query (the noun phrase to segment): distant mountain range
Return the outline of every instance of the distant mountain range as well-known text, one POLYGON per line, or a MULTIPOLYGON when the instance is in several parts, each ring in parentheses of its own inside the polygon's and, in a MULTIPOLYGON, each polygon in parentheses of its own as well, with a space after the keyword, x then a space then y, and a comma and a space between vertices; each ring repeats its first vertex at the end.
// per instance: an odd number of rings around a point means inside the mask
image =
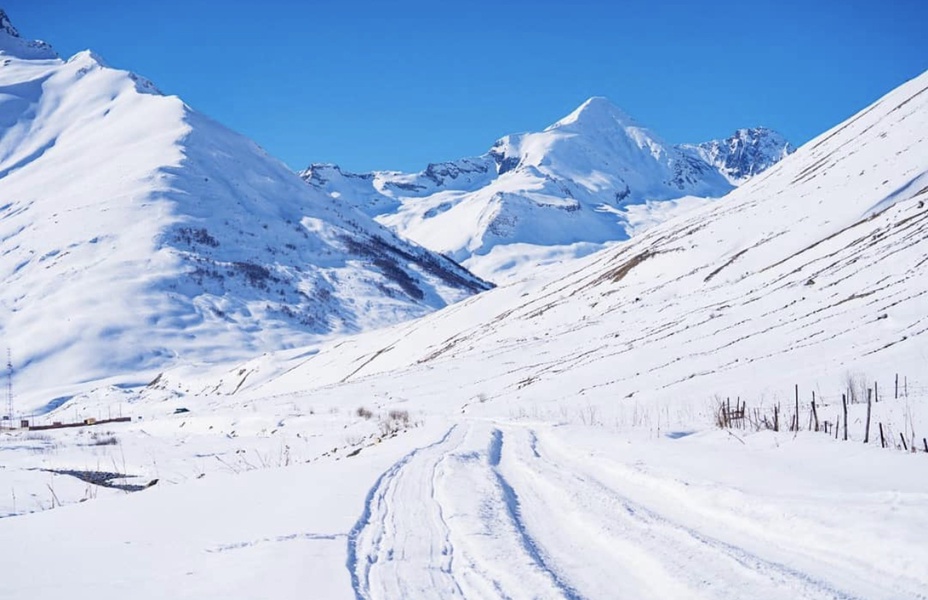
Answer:
MULTIPOLYGON (((794 149, 780 134, 765 128, 741 129, 729 138, 695 145, 669 145, 604 98, 594 96, 569 115, 540 132, 509 135, 498 140, 484 156, 432 164, 418 174, 384 171, 362 174, 350 174, 331 164, 312 164, 301 176, 314 188, 369 215, 406 238, 455 259, 483 277, 496 281, 525 275, 541 263, 587 254, 612 241, 628 239, 631 228, 629 207, 648 207, 659 201, 676 200, 675 206, 688 207, 704 198, 718 198, 776 163, 794 149)), ((660 205, 656 210, 662 219, 675 212, 660 205)))

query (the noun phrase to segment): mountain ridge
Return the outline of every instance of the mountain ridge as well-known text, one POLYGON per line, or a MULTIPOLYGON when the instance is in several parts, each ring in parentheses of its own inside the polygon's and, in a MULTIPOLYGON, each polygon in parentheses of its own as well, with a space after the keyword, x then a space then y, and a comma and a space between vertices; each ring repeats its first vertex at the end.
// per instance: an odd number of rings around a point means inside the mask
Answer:
POLYGON ((723 195, 788 155, 792 148, 781 135, 766 128, 741 129, 728 138, 697 145, 670 145, 605 98, 592 97, 566 116, 538 132, 512 134, 501 137, 481 156, 430 164, 417 174, 382 171, 360 174, 348 173, 336 165, 313 163, 300 176, 319 191, 355 206, 401 235, 450 256, 479 275, 498 282, 519 276, 538 265, 537 256, 547 256, 543 264, 569 256, 581 256, 614 241, 627 239, 635 228, 627 207, 649 206, 653 202, 675 200, 679 210, 723 195))

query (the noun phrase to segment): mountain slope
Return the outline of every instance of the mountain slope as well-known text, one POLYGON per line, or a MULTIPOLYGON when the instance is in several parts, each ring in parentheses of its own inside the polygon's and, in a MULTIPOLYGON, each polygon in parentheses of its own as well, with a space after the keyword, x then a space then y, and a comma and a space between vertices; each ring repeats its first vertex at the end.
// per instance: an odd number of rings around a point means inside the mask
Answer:
MULTIPOLYGON (((311 186, 365 212, 403 236, 457 259, 482 276, 499 281, 523 275, 541 262, 555 262, 562 257, 585 255, 612 241, 626 239, 634 227, 635 213, 653 206, 652 202, 676 199, 680 209, 701 203, 697 198, 721 196, 785 156, 791 150, 784 138, 766 129, 741 130, 728 140, 696 146, 671 146, 603 98, 595 97, 542 132, 511 135, 498 140, 485 156, 431 165, 422 173, 407 175, 385 171, 361 175, 343 172, 335 165, 311 165, 302 175, 311 186)), ((656 209, 649 222, 668 211, 656 209)))
POLYGON ((551 405, 580 399, 605 407, 624 397, 691 406, 693 401, 706 402, 715 394, 759 398, 826 381, 840 387, 850 371, 876 374, 917 372, 928 326, 928 137, 928 73, 895 90, 843 124, 809 142, 790 157, 717 202, 659 225, 623 244, 552 271, 550 283, 528 281, 496 290, 395 330, 367 336, 317 355, 264 389, 295 388, 308 369, 324 374, 319 384, 364 378, 366 384, 389 372, 389 386, 410 390, 425 401, 449 385, 460 400, 482 394, 508 401, 551 405), (439 382, 428 375, 432 369, 443 374, 439 382), (389 345, 388 355, 377 351, 389 345))
POLYGON ((353 209, 314 192, 284 166, 248 140, 193 111, 175 97, 160 96, 154 86, 133 74, 109 68, 88 51, 64 61, 35 51, 48 46, 22 41, 2 14, 0 86, 0 271, 2 275, 0 335, 15 357, 17 392, 22 393, 133 371, 148 371, 174 361, 224 359, 307 342, 314 335, 365 329, 419 316, 489 286, 452 262, 402 240, 353 209))

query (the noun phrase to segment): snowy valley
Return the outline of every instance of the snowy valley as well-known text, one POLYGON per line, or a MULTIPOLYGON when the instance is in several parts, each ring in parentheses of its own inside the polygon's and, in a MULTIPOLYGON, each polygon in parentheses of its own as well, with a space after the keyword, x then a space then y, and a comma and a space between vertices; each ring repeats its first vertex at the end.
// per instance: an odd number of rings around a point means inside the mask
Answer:
POLYGON ((249 141, 87 52, 61 61, 48 45, 22 40, 3 15, 0 42, 0 262, 4 279, 0 332, 16 355, 14 425, 82 424, 66 428, 0 430, 0 551, 4 564, 0 598, 320 598, 324 599, 479 598, 928 599, 928 384, 924 369, 928 344, 928 73, 923 73, 794 151, 773 131, 751 130, 699 146, 668 146, 599 98, 542 132, 503 137, 486 156, 433 166, 422 173, 351 175, 316 164, 300 178, 249 141), (441 253, 500 285, 494 288, 441 253))
POLYGON ((794 150, 782 136, 766 128, 741 129, 729 138, 696 145, 670 145, 604 98, 592 97, 570 114, 540 132, 509 135, 497 140, 486 155, 430 165, 421 173, 407 174, 385 171, 362 174, 345 173, 335 164, 312 164, 301 176, 315 189, 368 214, 402 236, 451 257, 484 278, 499 284, 534 276, 548 265, 593 253, 676 214, 718 198, 773 165, 794 150))

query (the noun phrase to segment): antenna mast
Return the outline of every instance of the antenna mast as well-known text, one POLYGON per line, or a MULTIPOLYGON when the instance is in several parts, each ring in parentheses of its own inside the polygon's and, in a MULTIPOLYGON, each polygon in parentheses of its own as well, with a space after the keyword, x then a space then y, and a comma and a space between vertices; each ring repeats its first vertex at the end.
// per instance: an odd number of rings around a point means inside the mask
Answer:
POLYGON ((11 354, 11 350, 8 346, 7 353, 7 390, 8 404, 9 426, 13 428, 14 411, 13 390, 12 386, 13 374, 13 368, 11 354))

